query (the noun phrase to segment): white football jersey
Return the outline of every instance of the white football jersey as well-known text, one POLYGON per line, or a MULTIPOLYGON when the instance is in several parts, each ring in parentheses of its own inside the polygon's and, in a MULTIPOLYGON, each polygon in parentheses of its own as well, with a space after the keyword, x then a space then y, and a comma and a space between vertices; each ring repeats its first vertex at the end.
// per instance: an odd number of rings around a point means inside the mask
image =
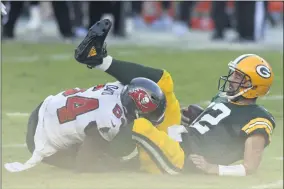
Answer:
POLYGON ((34 137, 35 148, 32 157, 23 164, 18 162, 11 163, 7 163, 4 165, 7 170, 11 172, 19 172, 33 167, 42 161, 43 158, 53 155, 61 149, 67 148, 75 144, 83 142, 85 135, 84 129, 90 124, 96 122, 97 127, 101 135, 105 140, 110 141, 114 138, 119 131, 120 127, 126 123, 126 118, 123 111, 120 98, 120 94, 124 86, 118 82, 108 83, 105 85, 100 85, 84 90, 77 88, 71 89, 60 93, 55 96, 51 95, 46 98, 39 109, 38 118, 38 122, 34 137))
POLYGON ((122 106, 120 98, 120 94, 124 86, 118 82, 111 83, 108 83, 104 85, 100 85, 84 90, 77 88, 71 89, 60 93, 54 96, 48 98, 43 111, 43 119, 42 128, 49 142, 58 149, 66 148, 76 143, 80 143, 84 140, 85 134, 84 129, 90 124, 96 122, 97 127, 101 135, 105 140, 110 141, 115 137, 122 125, 126 123, 126 118, 122 106))

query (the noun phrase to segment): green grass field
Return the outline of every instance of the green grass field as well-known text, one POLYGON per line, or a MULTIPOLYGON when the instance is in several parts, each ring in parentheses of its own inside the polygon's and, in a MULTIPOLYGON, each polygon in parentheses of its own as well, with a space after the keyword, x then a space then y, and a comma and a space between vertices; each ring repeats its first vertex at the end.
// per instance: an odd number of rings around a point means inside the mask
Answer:
POLYGON ((149 48, 125 47, 110 47, 109 54, 118 59, 131 61, 168 70, 171 74, 175 83, 175 92, 181 104, 200 103, 210 99, 217 91, 217 83, 220 75, 227 74, 227 63, 242 53, 258 53, 272 64, 275 75, 275 81, 268 98, 260 99, 259 103, 263 105, 276 117, 277 127, 274 132, 271 145, 267 148, 259 171, 254 175, 242 178, 209 176, 210 175, 190 175, 170 176, 164 175, 154 176, 143 174, 120 173, 96 174, 78 174, 72 173, 42 164, 25 172, 17 173, 9 173, 3 167, 3 163, 14 161, 25 162, 30 156, 28 150, 24 147, 26 128, 28 116, 11 114, 16 112, 29 113, 47 96, 69 88, 78 87, 88 87, 97 84, 115 80, 106 74, 97 70, 91 70, 73 60, 74 45, 54 45, 50 44, 44 45, 9 43, 2 45, 2 167, 2 189, 91 189, 107 188, 156 189, 193 189, 210 188, 221 189, 266 188, 282 188, 281 181, 283 177, 283 134, 283 54, 277 52, 215 51, 184 51, 149 48))

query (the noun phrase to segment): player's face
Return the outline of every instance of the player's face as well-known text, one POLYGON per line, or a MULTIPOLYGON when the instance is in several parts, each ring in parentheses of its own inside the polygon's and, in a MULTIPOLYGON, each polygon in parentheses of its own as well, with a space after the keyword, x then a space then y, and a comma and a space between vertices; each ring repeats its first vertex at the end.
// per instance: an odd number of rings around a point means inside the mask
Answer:
POLYGON ((227 95, 234 95, 238 93, 240 89, 240 87, 245 87, 245 86, 247 82, 246 78, 245 78, 244 74, 241 73, 237 71, 232 71, 232 72, 229 77, 228 79, 229 81, 229 85, 227 87, 227 95))
POLYGON ((220 92, 225 92, 227 96, 233 96, 237 94, 245 88, 251 87, 251 81, 249 77, 249 76, 234 68, 230 68, 228 75, 220 77, 218 87, 220 92))

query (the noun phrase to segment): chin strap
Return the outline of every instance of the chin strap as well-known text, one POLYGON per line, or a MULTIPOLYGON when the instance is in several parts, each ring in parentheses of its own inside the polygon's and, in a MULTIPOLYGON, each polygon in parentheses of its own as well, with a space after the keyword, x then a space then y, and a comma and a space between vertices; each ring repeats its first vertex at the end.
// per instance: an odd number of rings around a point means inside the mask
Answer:
POLYGON ((238 97, 242 95, 253 88, 254 87, 249 87, 251 88, 248 88, 240 92, 235 95, 231 96, 227 95, 226 94, 225 92, 220 94, 221 97, 224 97, 229 98, 227 99, 231 101, 238 97))

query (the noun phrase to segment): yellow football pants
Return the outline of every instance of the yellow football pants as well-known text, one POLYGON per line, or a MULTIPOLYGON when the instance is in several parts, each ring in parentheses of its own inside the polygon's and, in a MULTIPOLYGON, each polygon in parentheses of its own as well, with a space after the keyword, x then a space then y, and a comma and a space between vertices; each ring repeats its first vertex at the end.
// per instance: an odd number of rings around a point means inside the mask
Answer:
POLYGON ((147 120, 142 118, 136 120, 133 129, 133 135, 132 137, 137 143, 139 153, 140 167, 141 171, 144 171, 150 173, 167 173, 173 175, 179 173, 183 167, 184 163, 184 152, 180 146, 179 143, 170 138, 164 131, 160 131, 147 120))

